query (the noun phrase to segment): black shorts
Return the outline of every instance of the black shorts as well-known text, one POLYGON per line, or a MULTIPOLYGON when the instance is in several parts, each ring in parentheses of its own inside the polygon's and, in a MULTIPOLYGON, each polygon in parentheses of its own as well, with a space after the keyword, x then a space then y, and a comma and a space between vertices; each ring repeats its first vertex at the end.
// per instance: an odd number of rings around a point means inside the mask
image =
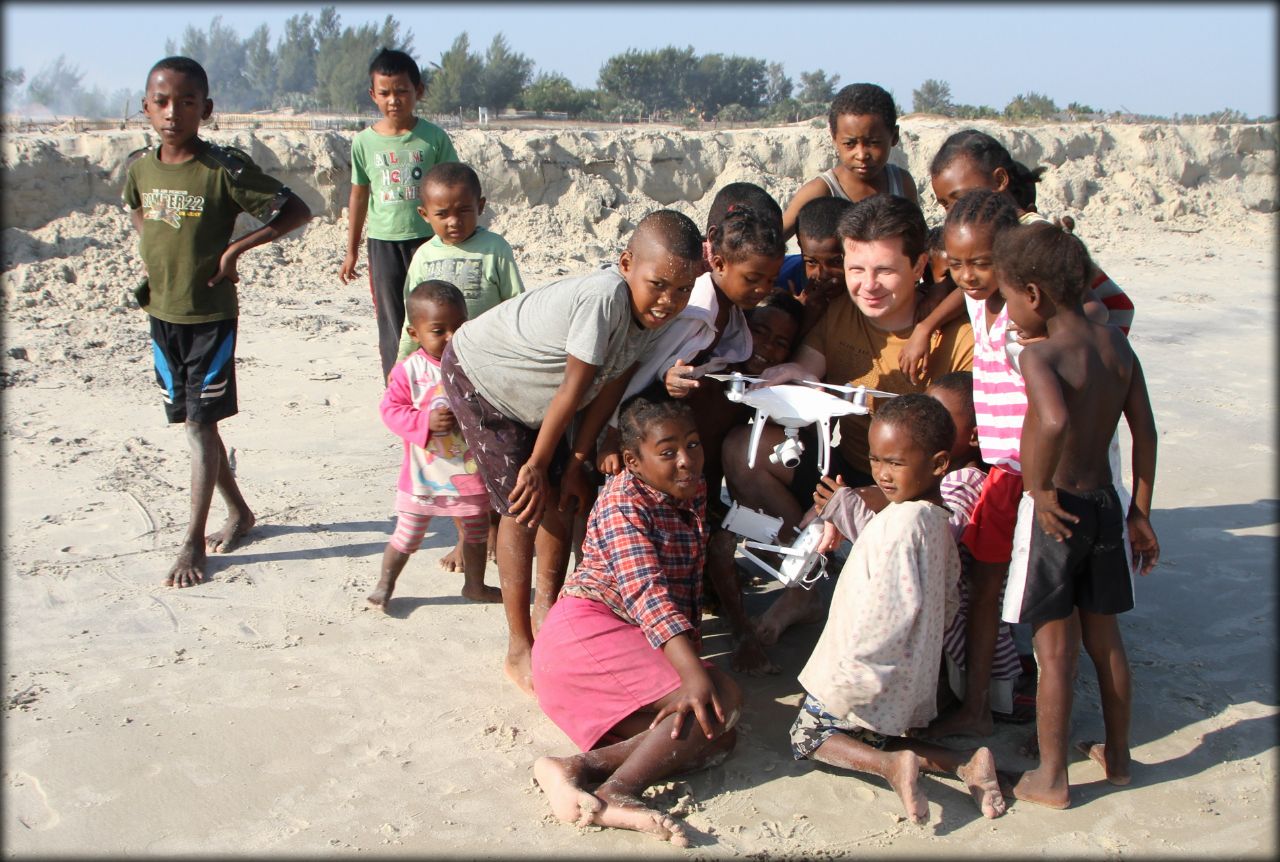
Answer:
POLYGON ((151 332, 156 382, 162 390, 167 418, 170 423, 189 421, 204 424, 212 424, 235 415, 238 411, 235 369, 236 319, 190 324, 170 323, 151 316, 151 332))
MULTIPOLYGON (((446 346, 441 358, 441 375, 446 396, 468 449, 474 458, 493 507, 501 516, 512 517, 509 497, 515 486, 519 471, 531 456, 539 431, 503 414, 480 394, 460 367, 451 344, 446 346)), ((548 471, 548 480, 552 488, 558 488, 570 455, 567 434, 557 442, 548 471)), ((556 505, 554 498, 548 505, 556 505)))
MULTIPOLYGON (((802 427, 799 435, 804 448, 799 465, 794 470, 788 489, 805 512, 814 504, 813 496, 821 478, 818 436, 818 429, 816 425, 802 427)), ((841 476, 846 486, 857 487, 875 484, 870 475, 850 466, 837 447, 831 447, 828 475, 832 477, 841 476)), ((767 451, 757 454, 757 462, 768 455, 767 451)))
POLYGON ((1099 490, 1071 493, 1058 489, 1059 506, 1081 520, 1075 524, 1067 524, 1073 535, 1062 542, 1056 541, 1036 523, 1032 525, 1027 567, 1018 617, 1019 622, 1035 624, 1068 618, 1075 608, 1098 614, 1118 614, 1134 608, 1133 580, 1124 546, 1124 515, 1116 490, 1110 486, 1099 490))

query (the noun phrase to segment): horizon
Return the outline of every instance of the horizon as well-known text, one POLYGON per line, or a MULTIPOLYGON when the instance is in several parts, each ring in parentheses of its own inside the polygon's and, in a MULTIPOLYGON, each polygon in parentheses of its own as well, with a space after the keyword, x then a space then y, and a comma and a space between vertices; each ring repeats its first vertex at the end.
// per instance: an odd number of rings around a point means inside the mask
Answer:
MULTIPOLYGON (((1164 6, 1153 4, 927 4, 842 7, 802 2, 782 7, 753 3, 633 4, 499 3, 365 4, 333 3, 343 27, 380 22, 389 14, 412 36, 411 53, 424 66, 436 59, 465 30, 473 50, 481 53, 500 31, 514 51, 530 57, 537 72, 561 73, 580 89, 595 88, 599 69, 609 57, 628 51, 691 45, 698 54, 736 54, 780 63, 797 85, 800 73, 820 69, 839 76, 839 85, 872 80, 889 90, 906 112, 912 110, 912 91, 929 78, 948 83, 954 102, 1002 108, 1017 95, 1034 92, 1046 95, 1062 106, 1076 101, 1101 111, 1160 116, 1209 114, 1231 109, 1252 117, 1276 117, 1276 8, 1270 3, 1164 6), (1011 56, 1007 72, 978 46, 993 32, 991 15, 1008 15, 1027 34, 1051 34, 1060 55, 1030 63, 1011 56), (856 42, 858 62, 847 59, 849 40, 843 32, 903 33, 899 41, 856 42), (671 7, 685 10, 687 26, 672 32, 670 15, 638 14, 671 7), (819 30, 804 23, 811 13, 830 22, 819 30), (627 38, 614 41, 600 38, 601 31, 627 32, 627 38), (937 26, 942 15, 953 16, 950 30, 937 26), (715 28, 730 14, 735 26, 715 28), (883 72, 868 72, 878 62, 887 66, 883 72), (964 56, 980 57, 983 61, 965 64, 964 56), (904 49, 909 33, 913 52, 904 49), (784 26, 794 22, 794 37, 784 26)), ((318 12, 320 6, 299 3, 71 4, 12 2, 4 5, 4 69, 23 69, 27 82, 60 55, 84 74, 84 88, 141 90, 147 68, 164 55, 166 39, 180 44, 186 25, 206 31, 215 16, 244 39, 257 25, 267 23, 273 48, 290 16, 318 12), (133 43, 137 50, 102 54, 102 43, 133 43), (139 34, 134 9, 146 15, 147 27, 139 34)))

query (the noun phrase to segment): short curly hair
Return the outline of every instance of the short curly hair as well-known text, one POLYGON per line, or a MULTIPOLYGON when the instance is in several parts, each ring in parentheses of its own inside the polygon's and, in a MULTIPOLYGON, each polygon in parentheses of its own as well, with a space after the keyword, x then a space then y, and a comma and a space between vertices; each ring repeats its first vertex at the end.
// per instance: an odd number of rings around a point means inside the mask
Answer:
POLYGON ((885 423, 904 430, 927 456, 939 452, 950 452, 956 436, 955 424, 949 412, 938 400, 924 394, 912 393, 892 398, 877 409, 872 419, 873 423, 885 423))
POLYGON ((638 453, 650 425, 657 421, 681 419, 694 423, 693 412, 685 402, 672 398, 661 387, 650 387, 624 401, 620 408, 618 426, 620 437, 620 446, 622 450, 638 453))
POLYGON ((870 83, 854 83, 846 86, 838 91, 832 103, 828 116, 828 121, 831 134, 835 135, 838 118, 845 115, 879 115, 891 131, 897 123, 896 106, 892 96, 880 86, 870 83))
POLYGON ((1034 283, 1059 305, 1073 305, 1083 300, 1094 265, 1086 248, 1080 239, 1057 225, 1045 221, 1003 230, 996 238, 993 249, 993 267, 1003 282, 1021 290, 1029 283, 1034 283))

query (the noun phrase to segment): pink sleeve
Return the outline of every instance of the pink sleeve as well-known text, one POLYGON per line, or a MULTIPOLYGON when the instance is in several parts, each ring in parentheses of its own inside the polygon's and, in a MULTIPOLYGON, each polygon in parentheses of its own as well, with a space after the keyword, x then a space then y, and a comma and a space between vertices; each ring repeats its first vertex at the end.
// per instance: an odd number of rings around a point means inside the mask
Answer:
POLYGON ((382 419, 387 428, 402 439, 420 446, 425 446, 430 436, 429 424, 430 418, 429 411, 418 410, 413 403, 405 363, 401 362, 394 367, 386 390, 380 402, 380 411, 382 419))

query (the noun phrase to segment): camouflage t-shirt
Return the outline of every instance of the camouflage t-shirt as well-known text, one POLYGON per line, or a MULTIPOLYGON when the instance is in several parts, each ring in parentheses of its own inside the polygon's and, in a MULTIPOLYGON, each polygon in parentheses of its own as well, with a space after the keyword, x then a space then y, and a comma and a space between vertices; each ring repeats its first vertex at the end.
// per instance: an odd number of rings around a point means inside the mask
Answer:
POLYGON ((147 272, 147 280, 139 292, 139 303, 148 314, 166 322, 187 324, 237 318, 238 306, 235 284, 225 280, 211 287, 207 285, 218 269, 221 256, 231 239, 238 214, 243 212, 267 222, 282 202, 283 184, 262 172, 242 150, 200 142, 203 148, 192 160, 174 164, 160 162, 157 149, 148 150, 129 166, 122 198, 132 211, 141 208, 143 219, 140 250, 147 272))

